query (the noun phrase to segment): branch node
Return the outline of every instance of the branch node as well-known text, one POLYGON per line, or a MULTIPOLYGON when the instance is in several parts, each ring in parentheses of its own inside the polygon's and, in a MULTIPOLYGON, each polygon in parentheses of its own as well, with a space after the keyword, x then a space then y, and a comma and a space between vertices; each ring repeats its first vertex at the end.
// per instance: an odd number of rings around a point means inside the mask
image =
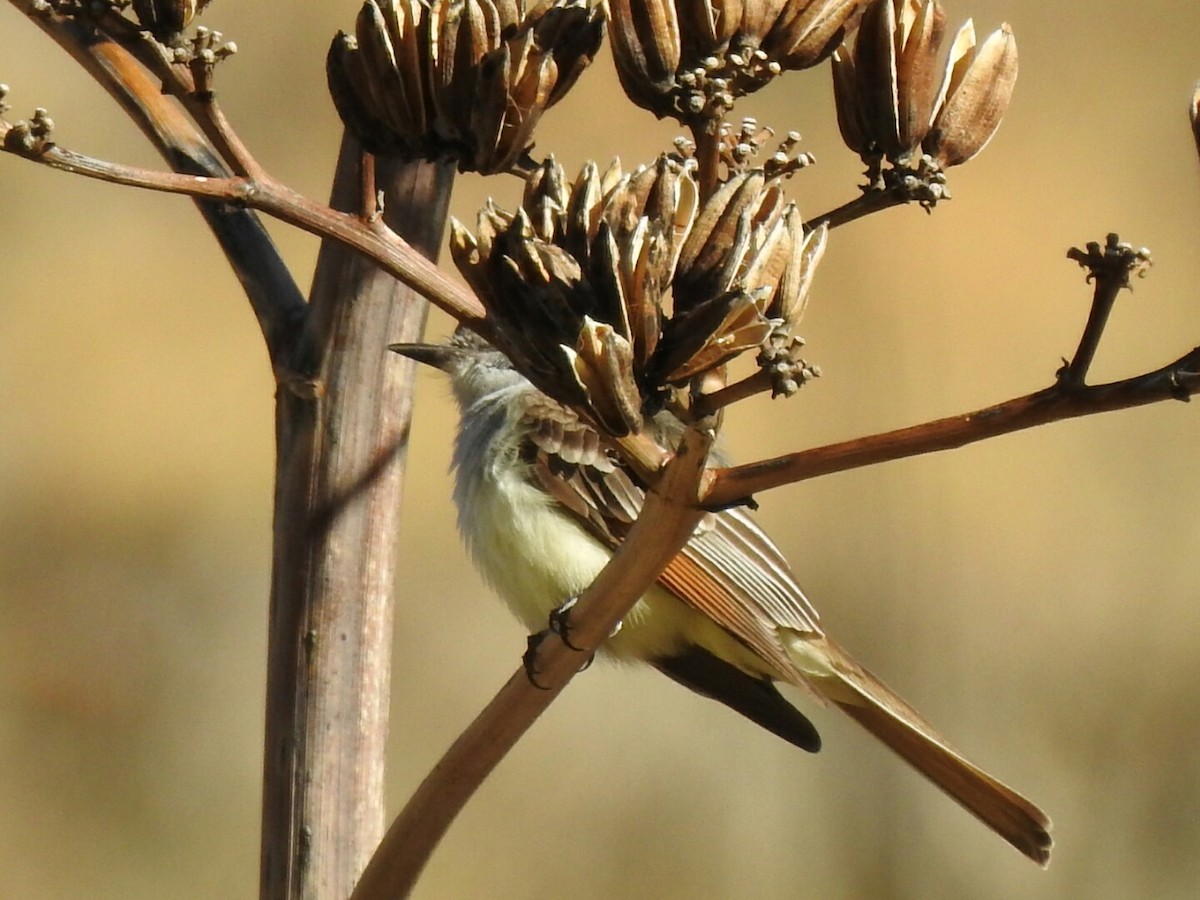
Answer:
POLYGON ((882 180, 885 190, 893 193, 905 203, 916 202, 929 214, 939 201, 952 199, 943 169, 934 158, 927 154, 922 155, 906 165, 890 167, 882 171, 882 180))
MULTIPOLYGON (((3 146, 5 150, 29 157, 39 157, 55 145, 50 136, 54 128, 54 122, 45 108, 37 108, 30 120, 19 120, 6 128, 0 123, 0 133, 3 137, 3 146)), ((0 103, 0 112, 8 108, 6 104, 0 103)), ((5 93, 0 90, 0 101, 5 93)))
POLYGON ((1200 372, 1183 369, 1178 369, 1172 372, 1169 379, 1172 398, 1184 402, 1190 402, 1192 393, 1196 391, 1197 386, 1200 382, 1200 372))
POLYGON ((322 379, 307 376, 295 371, 281 369, 276 372, 276 383, 298 398, 309 401, 314 401, 325 396, 326 386, 322 379))

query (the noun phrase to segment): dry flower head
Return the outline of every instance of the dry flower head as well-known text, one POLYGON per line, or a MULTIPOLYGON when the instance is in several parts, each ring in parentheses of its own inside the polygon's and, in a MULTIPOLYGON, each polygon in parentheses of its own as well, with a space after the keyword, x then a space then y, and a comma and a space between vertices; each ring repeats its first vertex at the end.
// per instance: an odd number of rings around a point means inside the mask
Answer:
POLYGON ((833 76, 839 126, 845 143, 873 167, 885 158, 895 167, 915 170, 932 162, 939 170, 964 163, 978 153, 993 136, 1010 101, 1017 73, 1016 41, 1008 24, 1002 25, 977 47, 973 24, 969 19, 955 35, 937 83, 938 58, 945 31, 945 16, 938 0, 876 0, 864 13, 852 50, 844 45, 833 54, 833 76))
POLYGON ((784 71, 810 67, 825 59, 840 42, 847 26, 866 0, 609 0, 613 53, 621 83, 632 101, 661 117, 673 117, 690 126, 717 122, 731 109, 737 98, 757 90, 784 71))
POLYGON ((369 151, 407 158, 454 158, 462 169, 491 173, 533 167, 528 155, 534 129, 544 111, 562 98, 590 62, 603 40, 604 22, 601 7, 578 0, 366 0, 359 14, 354 37, 340 32, 328 52, 327 71, 331 93, 342 120, 369 151))
POLYGON ((790 335, 804 310, 813 275, 825 245, 827 229, 805 230, 796 206, 785 200, 778 182, 757 169, 734 174, 702 205, 690 168, 665 155, 655 165, 624 173, 616 161, 603 173, 590 162, 572 183, 551 159, 530 178, 522 206, 513 214, 486 205, 473 233, 457 222, 452 224, 451 250, 456 263, 488 310, 488 324, 494 340, 538 385, 561 401, 582 405, 606 431, 617 436, 639 430, 646 410, 666 402, 686 402, 689 387, 745 351, 796 344, 780 335, 790 335))

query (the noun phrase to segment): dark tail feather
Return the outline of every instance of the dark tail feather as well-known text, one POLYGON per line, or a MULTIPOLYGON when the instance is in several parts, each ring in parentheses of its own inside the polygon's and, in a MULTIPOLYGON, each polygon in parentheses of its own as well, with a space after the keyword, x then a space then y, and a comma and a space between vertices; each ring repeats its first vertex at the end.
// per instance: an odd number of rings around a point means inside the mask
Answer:
POLYGON ((698 647, 691 647, 679 655, 652 660, 652 664, 675 681, 698 693, 723 703, 762 727, 801 749, 811 752, 820 750, 821 739, 814 725, 785 699, 769 680, 754 677, 698 647))
POLYGON ((1049 819, 1037 806, 968 761, 948 746, 933 727, 901 698, 830 642, 830 656, 846 687, 852 688, 853 700, 843 695, 831 698, 839 707, 964 807, 1020 851, 1043 867, 1048 864, 1052 842, 1049 819))

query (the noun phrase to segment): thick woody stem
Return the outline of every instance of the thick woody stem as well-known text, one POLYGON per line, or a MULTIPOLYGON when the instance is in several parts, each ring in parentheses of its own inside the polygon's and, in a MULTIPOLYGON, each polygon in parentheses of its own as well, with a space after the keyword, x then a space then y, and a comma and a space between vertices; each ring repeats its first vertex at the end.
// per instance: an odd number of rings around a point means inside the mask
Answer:
MULTIPOLYGON (((390 340, 420 340, 427 307, 424 299, 358 254, 332 239, 323 245, 314 282, 310 321, 293 367, 310 375, 312 392, 281 391, 277 413, 279 454, 269 643, 262 846, 262 899, 347 897, 383 834, 384 766, 388 711, 397 530, 414 380, 413 365, 385 351, 390 340)), ((367 215, 375 215, 375 184, 386 198, 384 217, 416 247, 436 259, 445 222, 454 169, 444 164, 378 162, 364 167, 357 143, 346 137, 333 190, 333 205, 349 209, 368 199, 367 215)))

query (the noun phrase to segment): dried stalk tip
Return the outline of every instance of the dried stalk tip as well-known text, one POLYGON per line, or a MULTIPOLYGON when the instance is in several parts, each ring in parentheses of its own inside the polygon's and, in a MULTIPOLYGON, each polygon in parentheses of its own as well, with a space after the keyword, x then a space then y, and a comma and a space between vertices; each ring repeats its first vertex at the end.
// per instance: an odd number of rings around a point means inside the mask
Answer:
POLYGON ((1131 288, 1131 276, 1145 277, 1152 263, 1151 252, 1147 247, 1135 248, 1132 244, 1120 240, 1116 233, 1110 233, 1103 248, 1098 242, 1088 242, 1086 249, 1072 248, 1068 250, 1067 257, 1075 261, 1083 268, 1088 269, 1087 282, 1104 281, 1115 284, 1121 288, 1131 288))
MULTIPOLYGON (((779 183, 759 169, 735 174, 703 206, 689 166, 666 155, 654 165, 625 174, 617 162, 603 173, 591 163, 571 182, 552 159, 530 176, 522 207, 512 214, 488 205, 481 211, 474 234, 455 221, 450 241, 454 262, 488 309, 490 331, 499 347, 546 392, 558 399, 583 406, 606 432, 619 436, 640 429, 644 415, 668 403, 687 406, 694 388, 723 383, 722 366, 744 351, 770 349, 772 366, 792 350, 791 330, 802 315, 827 236, 824 226, 806 234, 798 209, 784 199, 779 183)), ((803 381, 806 367, 789 358, 779 380, 803 381)))
POLYGON ((802 338, 774 331, 763 346, 756 360, 760 368, 770 378, 772 398, 789 397, 795 393, 805 384, 821 375, 820 368, 807 362, 799 355, 804 343, 802 338))
POLYGON ((12 124, 4 133, 4 150, 28 156, 38 156, 55 145, 50 137, 55 123, 44 108, 36 108, 31 120, 20 120, 12 124))
POLYGON ((196 95, 203 96, 211 94, 215 67, 219 63, 236 54, 238 49, 237 44, 232 41, 225 41, 222 32, 199 26, 189 40, 179 42, 173 49, 174 62, 187 66, 191 71, 194 80, 196 95))
POLYGON ((962 164, 980 152, 995 133, 1010 102, 1017 74, 1017 50, 1014 36, 1007 23, 990 35, 977 52, 974 28, 970 20, 955 35, 939 86, 936 82, 937 60, 945 32, 945 16, 938 0, 875 0, 865 11, 852 49, 842 45, 833 56, 833 79, 839 126, 845 143, 873 169, 885 158, 895 168, 917 169, 925 155, 940 169, 962 164))
POLYGON ((613 53, 622 85, 632 101, 662 118, 670 116, 691 127, 707 127, 723 118, 739 97, 757 90, 784 71, 811 67, 828 57, 867 0, 609 0, 613 53))
POLYGON ((338 33, 327 56, 327 75, 332 98, 342 120, 370 152, 414 159, 454 159, 461 169, 490 173, 534 168, 528 154, 533 141, 533 131, 543 112, 562 98, 591 61, 603 40, 604 21, 601 7, 576 0, 367 0, 359 14, 354 36, 338 33))

